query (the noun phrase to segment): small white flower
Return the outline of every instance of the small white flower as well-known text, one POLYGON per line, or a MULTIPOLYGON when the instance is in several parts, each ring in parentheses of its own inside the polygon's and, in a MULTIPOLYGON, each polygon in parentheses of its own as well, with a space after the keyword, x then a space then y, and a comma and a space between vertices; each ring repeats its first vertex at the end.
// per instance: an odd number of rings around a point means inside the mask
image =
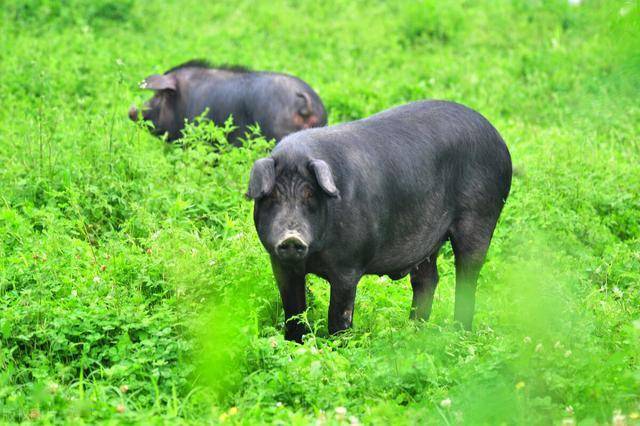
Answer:
POLYGON ((572 415, 574 414, 574 410, 572 406, 571 405, 567 405, 569 406, 565 407, 565 412, 570 415, 572 415))
POLYGON ((557 349, 561 349, 563 346, 561 342, 560 341, 556 341, 555 345, 554 343, 554 348, 557 349))
POLYGON ((281 402, 278 402, 274 405, 278 408, 283 406, 283 403, 281 402))
POLYGON ((55 394, 59 390, 59 386, 57 383, 53 383, 53 382, 48 385, 48 389, 50 393, 55 394))
POLYGON ((350 425, 356 426, 361 424, 358 418, 354 416, 350 416, 349 419, 350 425))
POLYGON ((326 415, 324 411, 323 410, 319 410, 318 416, 315 423, 316 425, 317 426, 321 426, 327 423, 326 415))
POLYGON ((77 297, 77 290, 75 289, 74 288, 71 292, 71 296, 73 297, 77 297))
POLYGON ((612 290, 613 293, 616 298, 621 298, 624 296, 624 292, 619 288, 620 287, 614 286, 612 290))
POLYGON ((612 421, 612 425, 615 426, 627 426, 626 417, 620 410, 616 410, 613 414, 612 421))
POLYGON ((523 340, 525 344, 530 344, 532 340, 531 337, 527 336, 525 336, 523 340))
POLYGON ((98 276, 94 276, 93 281, 95 283, 99 283, 101 282, 101 278, 98 276))
POLYGON ((341 406, 337 407, 336 406, 335 411, 336 415, 342 417, 346 415, 347 411, 347 410, 345 407, 341 406))
POLYGON ((452 402, 450 398, 446 398, 440 402, 440 406, 444 408, 448 408, 451 407, 452 402))
POLYGON ((572 355, 572 351, 571 350, 567 350, 564 354, 564 357, 567 358, 571 356, 572 355))
POLYGON ((535 352, 541 352, 543 348, 543 347, 542 343, 538 343, 535 348, 535 352))

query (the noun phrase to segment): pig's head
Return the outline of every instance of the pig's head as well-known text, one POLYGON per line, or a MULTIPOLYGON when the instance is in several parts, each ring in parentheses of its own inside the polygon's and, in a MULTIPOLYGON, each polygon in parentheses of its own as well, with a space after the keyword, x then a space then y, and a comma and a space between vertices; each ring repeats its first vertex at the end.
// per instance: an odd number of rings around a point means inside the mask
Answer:
POLYGON ((140 88, 154 91, 154 96, 144 104, 140 111, 133 105, 129 111, 129 118, 134 121, 138 121, 140 119, 151 122, 153 126, 150 130, 155 136, 161 136, 166 133, 169 140, 174 140, 180 137, 180 133, 183 123, 180 102, 180 98, 178 78, 174 72, 162 75, 152 75, 148 77, 141 83, 140 88))
POLYGON ((254 220, 260 240, 269 253, 284 263, 296 263, 303 262, 309 254, 321 249, 328 221, 328 202, 339 195, 330 166, 323 160, 306 158, 295 161, 286 161, 280 158, 264 158, 256 161, 251 171, 247 197, 255 201, 254 212, 254 220))

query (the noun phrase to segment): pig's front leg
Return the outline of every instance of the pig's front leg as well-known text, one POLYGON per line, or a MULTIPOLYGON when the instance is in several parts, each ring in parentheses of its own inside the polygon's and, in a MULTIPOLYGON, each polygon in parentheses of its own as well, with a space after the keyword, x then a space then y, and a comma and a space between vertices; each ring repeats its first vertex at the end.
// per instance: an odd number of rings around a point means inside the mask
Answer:
POLYGON ((285 339, 297 342, 302 344, 302 336, 308 332, 306 325, 298 319, 293 317, 303 313, 306 309, 305 280, 305 275, 304 271, 297 270, 280 265, 277 261, 272 260, 272 267, 280 293, 285 315, 285 339))
POLYGON ((361 274, 351 273, 346 274, 342 274, 330 280, 330 297, 328 325, 330 334, 335 334, 351 327, 352 323, 357 285, 361 277, 361 274))

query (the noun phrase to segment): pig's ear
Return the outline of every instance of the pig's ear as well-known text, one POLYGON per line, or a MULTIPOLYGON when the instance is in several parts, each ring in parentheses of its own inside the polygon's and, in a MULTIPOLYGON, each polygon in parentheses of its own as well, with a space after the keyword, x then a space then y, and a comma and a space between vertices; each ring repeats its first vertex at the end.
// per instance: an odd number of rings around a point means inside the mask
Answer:
POLYGON ((170 90, 175 91, 177 87, 177 83, 175 75, 171 74, 165 75, 156 75, 158 74, 147 77, 140 85, 140 89, 144 89, 157 91, 164 90, 170 90))
POLYGON ((309 166, 310 170, 314 173, 316 178, 319 185, 323 190, 326 194, 332 197, 336 197, 340 194, 335 184, 331 170, 329 166, 326 162, 322 160, 317 159, 310 161, 309 166))
POLYGON ((253 166, 250 175, 249 186, 246 195, 247 198, 257 200, 270 194, 275 186, 275 161, 271 158, 264 158, 256 161, 253 166))

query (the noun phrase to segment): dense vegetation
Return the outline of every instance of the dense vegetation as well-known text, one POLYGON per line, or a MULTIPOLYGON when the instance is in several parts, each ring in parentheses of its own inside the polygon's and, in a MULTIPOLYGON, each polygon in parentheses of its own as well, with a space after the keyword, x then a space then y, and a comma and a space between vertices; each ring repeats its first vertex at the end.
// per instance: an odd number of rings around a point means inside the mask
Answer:
POLYGON ((415 1, 231 2, 107 0, 0 0, 0 379, 0 419, 5 422, 74 423, 114 422, 255 423, 477 424, 635 423, 640 413, 640 12, 638 1, 454 1, 415 1), (126 119, 128 105, 147 98, 136 86, 142 78, 194 57, 292 73, 306 79, 323 97, 333 123, 355 119, 414 99, 435 98, 455 100, 479 110, 493 122, 509 145, 517 173, 480 280, 475 331, 466 334, 452 326, 454 274, 450 248, 440 255, 441 278, 431 322, 417 325, 407 320, 411 296, 408 282, 368 276, 359 286, 353 332, 328 339, 326 328, 328 285, 311 278, 308 318, 316 331, 302 347, 282 340, 282 314, 269 263, 252 227, 251 204, 242 198, 252 161, 267 154, 273 143, 251 134, 244 148, 209 148, 208 139, 220 140, 225 129, 205 125, 190 129, 182 144, 166 145, 126 119))

